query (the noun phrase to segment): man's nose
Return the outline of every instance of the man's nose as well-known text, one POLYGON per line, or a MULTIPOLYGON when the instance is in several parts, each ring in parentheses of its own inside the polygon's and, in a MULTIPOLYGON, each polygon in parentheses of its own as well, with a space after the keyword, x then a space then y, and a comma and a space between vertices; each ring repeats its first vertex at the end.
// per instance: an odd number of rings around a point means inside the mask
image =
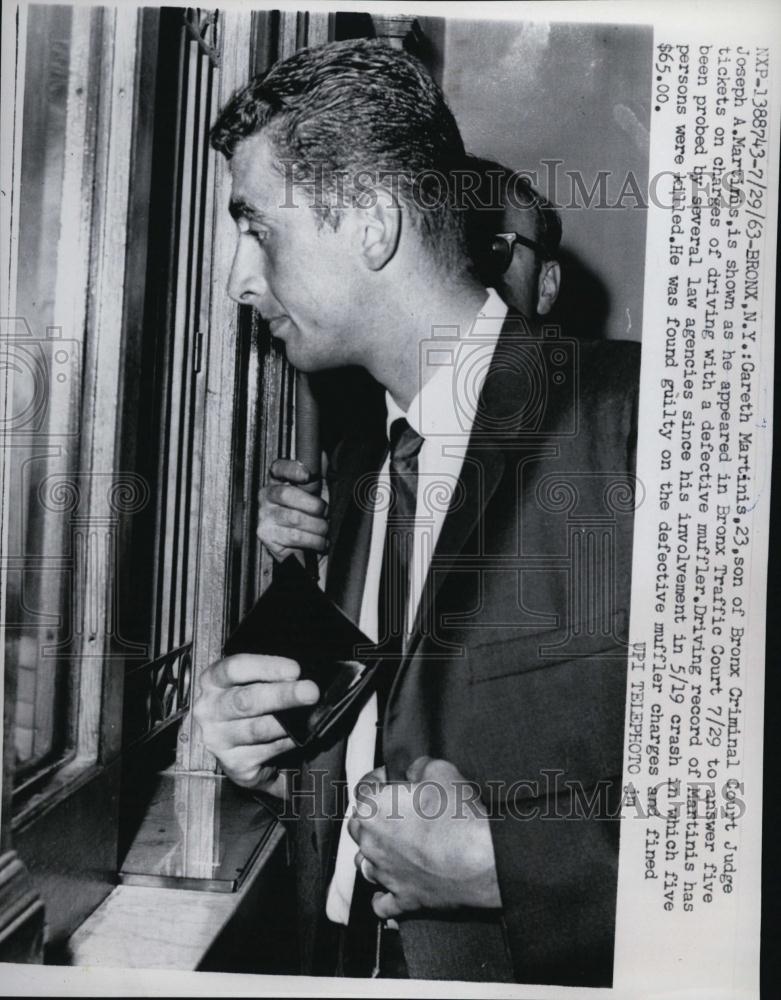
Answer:
POLYGON ((253 246, 253 241, 244 236, 239 236, 228 282, 228 293, 230 297, 240 304, 254 305, 259 308, 259 304, 267 290, 262 254, 257 246, 253 246))

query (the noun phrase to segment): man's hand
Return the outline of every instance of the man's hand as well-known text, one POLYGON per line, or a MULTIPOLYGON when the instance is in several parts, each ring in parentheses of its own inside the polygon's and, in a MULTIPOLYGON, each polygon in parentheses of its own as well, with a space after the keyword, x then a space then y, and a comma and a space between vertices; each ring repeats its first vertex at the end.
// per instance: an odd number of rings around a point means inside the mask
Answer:
POLYGON ((215 662, 200 676, 193 714, 201 728, 205 745, 217 758, 228 776, 238 785, 255 789, 274 781, 278 771, 267 762, 293 748, 294 744, 272 713, 285 709, 314 704, 319 698, 318 686, 309 680, 299 681, 300 667, 295 661, 281 657, 246 654, 240 654, 215 662))
POLYGON ((455 766, 447 761, 420 757, 408 769, 406 783, 387 783, 384 767, 371 772, 357 784, 355 812, 348 822, 348 831, 359 847, 355 862, 367 880, 376 883, 386 891, 375 894, 373 904, 374 913, 383 920, 421 909, 452 909, 465 906, 499 908, 501 903, 489 822, 474 786, 466 781, 455 766))
POLYGON ((258 537, 277 561, 282 561, 290 555, 302 551, 313 551, 323 555, 328 549, 328 522, 326 518, 327 504, 310 490, 319 483, 301 463, 290 459, 276 459, 271 468, 269 481, 259 492, 259 521, 257 531, 258 537))

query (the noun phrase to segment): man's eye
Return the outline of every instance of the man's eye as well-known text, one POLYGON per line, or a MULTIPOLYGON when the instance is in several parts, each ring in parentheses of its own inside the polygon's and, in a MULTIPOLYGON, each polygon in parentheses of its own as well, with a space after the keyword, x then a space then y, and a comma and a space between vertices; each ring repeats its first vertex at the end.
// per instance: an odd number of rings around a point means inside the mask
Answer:
POLYGON ((269 235, 268 231, 262 228, 256 228, 245 219, 238 219, 238 228, 240 235, 250 235, 261 245, 265 243, 269 235))

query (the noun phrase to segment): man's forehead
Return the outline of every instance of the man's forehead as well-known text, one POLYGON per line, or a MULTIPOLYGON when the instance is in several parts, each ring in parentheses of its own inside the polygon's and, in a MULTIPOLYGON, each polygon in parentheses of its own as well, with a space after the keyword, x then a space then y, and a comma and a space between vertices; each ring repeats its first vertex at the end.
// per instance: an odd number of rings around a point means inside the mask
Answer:
POLYGON ((238 141, 230 162, 232 185, 230 209, 234 218, 243 217, 249 218, 268 213, 281 204, 280 196, 284 194, 282 177, 274 166, 269 141, 263 133, 258 133, 238 141))

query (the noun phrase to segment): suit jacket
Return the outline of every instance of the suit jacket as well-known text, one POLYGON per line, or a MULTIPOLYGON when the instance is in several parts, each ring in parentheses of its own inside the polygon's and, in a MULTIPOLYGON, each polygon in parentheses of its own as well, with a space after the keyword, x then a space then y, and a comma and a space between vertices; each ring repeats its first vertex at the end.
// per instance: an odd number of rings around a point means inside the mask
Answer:
MULTIPOLYGON (((446 517, 426 582, 413 635, 390 694, 384 722, 385 761, 390 780, 403 779, 410 763, 421 754, 449 760, 478 787, 489 808, 502 910, 414 914, 399 922, 410 977, 605 986, 611 984, 618 854, 618 806, 622 770, 632 530, 639 345, 619 342, 578 342, 532 333, 523 318, 507 317, 483 387, 456 495, 446 517)), ((344 752, 353 717, 303 766, 294 781, 295 841, 302 973, 327 974, 333 970, 334 928, 325 917, 325 900, 334 865, 344 802, 344 752)), ((332 544, 327 589, 357 621, 367 558, 370 518, 353 499, 356 486, 380 467, 386 449, 382 425, 344 442, 333 458, 330 481, 332 544)))

